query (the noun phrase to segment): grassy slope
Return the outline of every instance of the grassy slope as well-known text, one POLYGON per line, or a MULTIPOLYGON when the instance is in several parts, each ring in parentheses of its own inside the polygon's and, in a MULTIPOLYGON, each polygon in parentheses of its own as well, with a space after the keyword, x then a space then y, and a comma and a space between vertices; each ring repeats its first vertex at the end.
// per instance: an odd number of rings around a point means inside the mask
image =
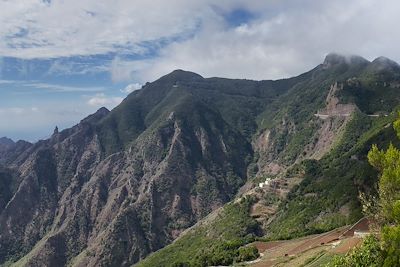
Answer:
POLYGON ((185 264, 191 266, 224 265, 231 264, 238 256, 239 252, 239 248, 243 245, 252 241, 259 230, 257 224, 253 219, 249 217, 248 211, 252 201, 251 199, 244 199, 239 203, 232 203, 228 204, 218 213, 216 218, 211 220, 210 224, 201 225, 189 231, 183 236, 170 245, 159 251, 151 255, 137 265, 142 267, 147 266, 178 266, 185 264))

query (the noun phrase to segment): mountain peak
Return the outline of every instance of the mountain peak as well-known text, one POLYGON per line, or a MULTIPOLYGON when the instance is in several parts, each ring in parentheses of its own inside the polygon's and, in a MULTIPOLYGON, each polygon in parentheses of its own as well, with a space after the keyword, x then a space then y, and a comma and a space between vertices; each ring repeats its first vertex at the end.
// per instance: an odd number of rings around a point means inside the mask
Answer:
POLYGON ((97 110, 94 114, 95 115, 103 115, 103 116, 107 115, 110 111, 105 107, 101 107, 101 108, 97 110))
POLYGON ((372 65, 379 70, 389 69, 393 69, 400 68, 399 64, 396 62, 386 57, 382 56, 379 57, 372 61, 372 65))
POLYGON ((1 137, 0 140, 0 145, 4 145, 8 146, 16 144, 15 143, 12 139, 5 137, 1 137))
POLYGON ((107 108, 103 107, 102 107, 99 109, 94 113, 88 116, 81 121, 81 123, 91 123, 96 122, 100 120, 110 113, 110 112, 107 108))
POLYGON ((330 65, 344 63, 346 61, 345 56, 335 53, 329 53, 326 57, 325 56, 324 65, 330 65))
POLYGON ((325 58, 323 65, 327 68, 331 67, 332 66, 343 64, 366 64, 370 62, 364 58, 360 56, 354 55, 346 55, 335 53, 329 53, 325 58))
POLYGON ((163 82, 168 81, 174 82, 185 81, 191 81, 203 79, 203 77, 202 76, 198 74, 193 72, 187 71, 181 69, 177 69, 166 75, 160 78, 163 82))
POLYGON ((198 74, 193 72, 180 69, 177 69, 173 71, 169 74, 172 75, 176 75, 190 77, 201 77, 202 79, 202 76, 198 74))

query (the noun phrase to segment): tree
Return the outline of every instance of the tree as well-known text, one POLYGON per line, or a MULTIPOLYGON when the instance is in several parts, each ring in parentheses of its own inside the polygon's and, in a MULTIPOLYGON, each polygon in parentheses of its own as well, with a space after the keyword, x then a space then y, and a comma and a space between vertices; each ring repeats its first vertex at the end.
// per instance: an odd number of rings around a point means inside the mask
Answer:
MULTIPOLYGON (((368 154, 368 159, 371 165, 372 165, 378 170, 380 174, 378 186, 378 192, 379 196, 377 205, 380 209, 379 210, 378 218, 380 218, 381 228, 381 243, 383 252, 384 260, 383 266, 400 266, 400 150, 391 144, 390 144, 387 150, 379 150, 375 144, 368 154)), ((394 128, 396 131, 399 138, 400 138, 400 118, 394 124, 394 128)))

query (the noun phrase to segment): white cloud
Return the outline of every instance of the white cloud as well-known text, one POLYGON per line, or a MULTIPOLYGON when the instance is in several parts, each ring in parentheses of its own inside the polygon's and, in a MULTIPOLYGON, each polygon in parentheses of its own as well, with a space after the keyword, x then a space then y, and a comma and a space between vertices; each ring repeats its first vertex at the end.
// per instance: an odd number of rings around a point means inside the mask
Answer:
POLYGON ((46 3, 40 0, 24 0, 22 4, 11 1, 0 1, 0 21, 2 25, 0 32, 0 37, 3 41, 0 45, 0 55, 12 56, 24 58, 38 58, 65 57, 73 55, 84 55, 103 54, 116 51, 122 52, 127 51, 140 53, 147 49, 140 44, 144 42, 173 37, 192 30, 196 27, 198 20, 197 15, 193 15, 195 10, 201 11, 203 5, 194 1, 176 0, 166 2, 162 0, 146 1, 117 0, 108 2, 93 0, 68 1, 56 0, 46 3))
POLYGON ((0 84, 13 84, 18 82, 19 81, 11 80, 0 80, 0 84))
POLYGON ((105 87, 99 86, 90 87, 90 86, 86 87, 80 86, 71 86, 58 84, 54 84, 39 82, 31 81, 9 80, 0 80, 0 85, 15 85, 32 88, 47 90, 53 92, 99 92, 104 91, 107 89, 105 87))
MULTIPOLYGON (((175 69, 184 69, 196 72, 206 77, 215 76, 234 78, 267 79, 275 79, 287 77, 299 74, 312 68, 322 62, 324 56, 330 52, 335 52, 347 54, 358 54, 371 60, 382 55, 400 61, 400 54, 397 45, 400 41, 400 29, 394 25, 400 25, 400 16, 395 14, 400 8, 400 2, 393 0, 384 1, 358 0, 349 2, 344 0, 326 1, 304 1, 276 1, 269 10, 267 2, 260 8, 257 19, 233 28, 226 27, 215 14, 209 16, 199 32, 192 38, 172 43, 160 51, 158 57, 138 62, 125 62, 126 71, 130 71, 132 79, 142 82, 151 81, 175 69)), ((244 5, 254 9, 254 4, 244 5)))
POLYGON ((112 82, 122 82, 131 81, 135 79, 140 74, 143 69, 147 69, 152 67, 153 63, 153 59, 140 60, 136 60, 132 61, 123 59, 117 55, 112 61, 109 68, 112 82))
POLYGON ((7 1, 0 1, 0 39, 4 41, 0 45, 0 55, 11 56, 21 58, 51 58, 105 54, 114 52, 131 54, 136 53, 140 54, 149 50, 147 46, 150 41, 154 45, 172 38, 181 38, 185 36, 189 36, 200 27, 211 17, 215 16, 217 11, 226 12, 235 8, 243 7, 254 11, 258 11, 271 5, 275 0, 264 1, 260 4, 259 0, 223 0, 216 2, 212 0, 197 1, 193 0, 173 0, 169 1, 159 0, 148 1, 132 0, 101 1, 95 0, 54 0, 50 2, 39 0, 20 0, 23 2, 7 1))
POLYGON ((9 119, 8 115, 12 115, 23 116, 29 113, 33 112, 37 112, 40 110, 36 107, 27 108, 21 107, 7 107, 5 108, 0 108, 0 114, 1 116, 9 119))
POLYGON ((54 84, 29 82, 27 83, 22 83, 23 86, 36 88, 41 89, 49 90, 55 92, 96 92, 103 91, 106 89, 103 87, 83 87, 69 86, 54 84))
POLYGON ((51 64, 47 71, 46 76, 59 75, 83 75, 100 73, 104 72, 108 72, 111 68, 105 64, 99 64, 99 62, 80 62, 78 63, 64 58, 62 59, 55 59, 51 64))
POLYGON ((19 107, 10 107, 8 108, 0 108, 0 114, 3 115, 11 114, 16 115, 20 115, 24 114, 27 110, 27 109, 19 107))
POLYGON ((87 102, 87 104, 91 106, 98 107, 104 106, 112 108, 121 103, 123 99, 122 97, 111 97, 107 96, 103 93, 99 93, 101 94, 96 94, 96 95, 91 97, 87 102))
POLYGON ((50 69, 50 73, 61 72, 77 72, 82 73, 109 70, 113 81, 136 81, 145 82, 156 78, 177 68, 192 70, 206 76, 218 76, 263 79, 294 75, 306 70, 321 62, 323 56, 332 51, 362 55, 371 58, 381 55, 385 55, 396 60, 400 60, 400 53, 396 46, 400 41, 400 29, 394 25, 400 25, 400 18, 397 14, 400 4, 397 0, 376 1, 372 0, 355 0, 350 2, 346 0, 320 1, 308 0, 295 1, 223 0, 217 2, 210 0, 198 1, 192 0, 152 1, 128 0, 104 1, 90 0, 70 1, 54 0, 49 3, 39 0, 24 0, 22 5, 12 1, 0 1, 0 40, 0 56, 12 56, 22 58, 53 58, 107 54, 117 54, 109 66, 70 66, 61 60, 50 69), (242 8, 254 13, 256 19, 235 28, 228 27, 223 14, 238 8, 242 8), (156 52, 135 61, 125 59, 124 54, 148 54, 153 48, 156 52))
MULTIPOLYGON (((205 77, 218 76, 234 78, 265 79, 287 77, 301 73, 319 64, 326 53, 333 52, 361 55, 369 59, 383 55, 400 62, 400 31, 399 0, 378 1, 374 0, 338 0, 326 1, 304 0, 295 1, 283 0, 202 0, 156 0, 152 1, 130 0, 101 1, 95 0, 54 0, 49 3, 40 0, 0 1, 0 80, 0 84, 4 84, 2 92, 30 88, 43 89, 44 99, 33 101, 25 96, 25 103, 41 107, 36 111, 32 108, 3 108, 4 105, 20 104, 22 100, 8 99, 2 95, 3 102, 0 111, 0 136, 10 128, 26 133, 35 128, 42 132, 58 125, 70 126, 100 106, 113 107, 122 101, 121 97, 114 96, 103 87, 70 86, 51 84, 59 74, 76 75, 95 74, 91 79, 104 78, 105 84, 109 81, 97 73, 110 72, 111 81, 144 84, 176 69, 184 69, 196 72, 205 77), (48 59, 53 63, 43 77, 45 82, 22 81, 8 81, 15 76, 7 77, 7 58, 2 65, 2 57, 13 57, 25 59, 48 59), (254 14, 254 19, 237 26, 228 25, 223 15, 237 8, 243 8, 254 14), (68 94, 69 99, 53 94, 50 98, 48 92, 76 92, 68 94), (86 92, 92 96, 80 99, 80 92, 86 92)), ((21 74, 32 69, 41 72, 39 61, 19 66, 21 74)), ((29 90, 21 90, 12 94, 8 92, 8 97, 20 96, 29 90)), ((126 93, 140 86, 132 85, 120 90, 126 93)), ((29 76, 25 79, 36 79, 29 76)))
POLYGON ((125 87, 126 88, 119 90, 123 93, 124 93, 128 94, 136 90, 138 90, 142 88, 142 85, 139 83, 132 83, 134 84, 130 84, 125 87))

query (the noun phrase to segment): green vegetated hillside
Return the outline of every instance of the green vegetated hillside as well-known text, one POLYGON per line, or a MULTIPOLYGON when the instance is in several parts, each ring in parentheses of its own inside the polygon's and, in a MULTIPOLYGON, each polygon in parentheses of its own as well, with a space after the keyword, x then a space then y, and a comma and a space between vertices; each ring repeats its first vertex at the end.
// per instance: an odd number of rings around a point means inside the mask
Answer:
POLYGON ((271 224, 264 228, 251 217, 249 211, 250 207, 256 200, 249 196, 241 202, 228 204, 216 216, 209 219, 184 235, 174 243, 151 255, 137 266, 193 266, 226 265, 241 261, 236 257, 244 245, 259 239, 266 240, 290 239, 301 236, 324 232, 348 224, 353 223, 362 217, 361 206, 358 199, 359 191, 375 194, 373 190, 377 177, 377 173, 367 162, 366 155, 372 144, 378 143, 383 147, 387 147, 390 141, 396 142, 395 135, 392 127, 386 127, 394 121, 394 115, 380 118, 370 118, 361 113, 356 113, 345 132, 341 140, 330 153, 320 160, 305 160, 299 165, 294 166, 293 169, 301 168, 304 173, 304 180, 289 193, 287 199, 279 202, 279 210, 271 224), (228 248, 224 248, 225 254, 215 249, 225 244, 236 244, 228 248), (229 236, 223 235, 219 238, 215 238, 225 231, 229 232, 229 236), (238 209, 235 213, 229 212, 234 208, 238 209), (211 259, 205 264, 204 258, 211 259))
MULTIPOLYGON (((361 191, 376 195, 375 186, 377 179, 377 173, 368 162, 367 154, 372 144, 377 144, 381 147, 387 147, 390 142, 399 144, 391 124, 396 118, 396 107, 399 102, 399 92, 397 91, 398 69, 387 74, 381 64, 392 64, 379 58, 378 62, 368 63, 356 57, 354 65, 334 65, 335 71, 326 75, 315 72, 312 79, 296 85, 294 89, 284 94, 257 117, 258 131, 255 136, 269 129, 275 136, 275 142, 271 142, 278 162, 284 162, 288 165, 283 172, 271 176, 285 177, 290 182, 291 177, 301 176, 302 182, 290 188, 286 198, 274 196, 271 192, 253 193, 245 198, 249 206, 241 207, 241 217, 230 216, 229 211, 233 206, 240 207, 237 202, 226 205, 215 217, 210 218, 179 238, 176 242, 153 254, 143 261, 137 266, 193 266, 224 265, 242 261, 237 256, 241 248, 253 241, 260 238, 264 240, 288 239, 311 234, 324 232, 356 221, 363 216, 358 196, 361 191), (317 137, 315 134, 321 126, 321 121, 315 118, 314 114, 328 104, 327 95, 323 89, 329 87, 335 80, 344 85, 336 94, 338 104, 356 103, 354 110, 345 123, 340 122, 341 128, 328 151, 321 158, 313 158, 305 148, 317 137), (254 220, 250 210, 254 203, 277 207, 273 216, 254 220), (224 225, 224 229, 231 229, 231 225, 242 225, 247 222, 244 228, 251 231, 238 231, 233 236, 210 240, 206 238, 220 232, 214 225, 224 225), (237 244, 224 250, 229 252, 225 255, 214 248, 230 242, 237 244), (294 128, 282 127, 284 123, 294 128), (205 265, 204 258, 211 259, 205 265), (379 67, 372 68, 379 63, 379 67)), ((268 158, 256 154, 257 166, 261 166, 268 158)), ((269 174, 259 172, 254 180, 254 185, 269 174)), ((332 121, 339 119, 331 117, 332 121)), ((332 122, 331 127, 336 124, 332 122)))
POLYGON ((289 238, 324 231, 357 220, 361 215, 357 196, 359 190, 370 191, 376 181, 376 174, 366 161, 366 153, 372 143, 386 144, 394 135, 388 124, 393 121, 395 108, 400 99, 400 67, 384 57, 371 62, 359 57, 345 57, 330 53, 323 63, 306 73, 293 78, 274 81, 257 81, 214 78, 204 78, 194 73, 177 70, 132 93, 117 107, 111 111, 101 109, 72 128, 54 132, 51 138, 32 144, 20 142, 8 144, 0 150, 2 186, 0 193, 0 264, 60 266, 130 266, 139 262, 139 266, 206 265, 228 264, 253 259, 258 255, 248 243, 258 238, 267 239, 289 238), (280 190, 264 191, 254 187, 268 176, 280 180, 280 190))
POLYGON ((225 205, 222 210, 218 210, 209 216, 205 218, 205 221, 197 225, 192 229, 188 230, 183 236, 170 245, 140 262, 137 266, 204 266, 227 265, 246 260, 251 260, 258 257, 258 252, 251 247, 244 247, 248 243, 254 241, 256 236, 260 234, 260 228, 256 221, 249 216, 249 211, 250 207, 253 202, 252 198, 246 198, 238 202, 225 205))
POLYGON ((383 147, 387 147, 390 142, 398 143, 393 130, 390 126, 394 119, 394 115, 380 118, 371 118, 361 113, 356 113, 345 129, 341 141, 336 144, 332 151, 320 160, 306 160, 302 162, 305 173, 303 182, 290 192, 287 199, 281 203, 275 219, 267 228, 266 237, 273 239, 286 239, 311 234, 324 232, 356 221, 362 217, 361 208, 358 197, 360 192, 373 193, 378 173, 368 163, 366 156, 372 144, 379 144, 383 147))
MULTIPOLYGON (((377 189, 377 194, 365 194, 361 197, 363 206, 363 210, 366 215, 373 219, 374 231, 363 240, 362 244, 354 248, 345 255, 337 255, 329 260, 326 267, 347 266, 381 266, 385 267, 394 266, 399 266, 400 262, 400 195, 400 183, 399 179, 400 163, 400 158, 399 141, 386 145, 374 144, 368 153, 368 162, 377 170, 379 179, 377 189)), ((400 117, 393 124, 393 128, 397 134, 397 138, 400 138, 400 117)), ((387 142, 390 140, 389 136, 383 136, 387 142)))

